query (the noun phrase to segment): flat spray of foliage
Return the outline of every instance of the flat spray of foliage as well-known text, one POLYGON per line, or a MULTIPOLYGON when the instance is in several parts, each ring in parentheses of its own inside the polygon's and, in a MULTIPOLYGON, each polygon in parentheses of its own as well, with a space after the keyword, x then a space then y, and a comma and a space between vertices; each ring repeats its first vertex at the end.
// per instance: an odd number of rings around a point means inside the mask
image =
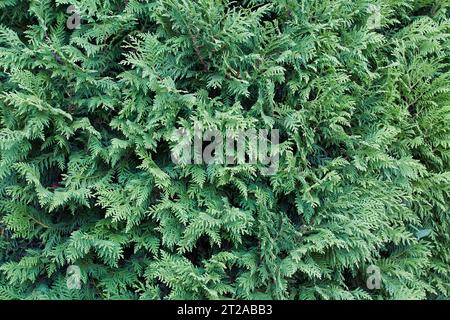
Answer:
POLYGON ((445 299, 449 297, 450 133, 450 29, 448 0, 126 0, 31 0, 0 0, 0 298, 5 299, 375 299, 445 299), (194 125, 212 129, 280 129, 279 171, 273 176, 260 175, 259 164, 223 165, 174 165, 169 155, 176 142, 170 138, 174 128, 194 129, 194 125), (81 290, 66 287, 66 269, 73 264, 81 269, 81 290), (381 269, 381 290, 368 290, 366 268, 373 265, 381 269), (81 14, 80 27, 72 30, 67 27, 69 5, 74 5, 81 14), (373 6, 380 8, 380 25, 373 25, 373 6))

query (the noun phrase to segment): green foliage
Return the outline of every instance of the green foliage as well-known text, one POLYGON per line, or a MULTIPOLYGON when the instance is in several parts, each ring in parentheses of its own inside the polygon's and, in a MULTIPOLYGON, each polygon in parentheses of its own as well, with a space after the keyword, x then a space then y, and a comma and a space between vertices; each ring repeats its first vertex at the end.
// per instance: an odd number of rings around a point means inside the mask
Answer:
POLYGON ((0 9, 0 299, 447 299, 450 295, 449 263, 450 259, 450 29, 448 0, 244 0, 131 0, 125 1, 1 0, 0 9), (171 137, 174 128, 197 129, 280 129, 281 137, 279 169, 274 176, 260 175, 260 164, 219 165, 211 164, 174 165, 169 156, 176 143, 171 137), (370 264, 380 267, 382 279, 380 290, 368 290, 366 269, 370 264), (68 289, 65 270, 72 264, 81 269, 81 290, 68 289), (81 16, 80 28, 71 30, 66 27, 68 5, 75 5, 81 16), (380 9, 380 26, 369 23, 373 4, 380 9))

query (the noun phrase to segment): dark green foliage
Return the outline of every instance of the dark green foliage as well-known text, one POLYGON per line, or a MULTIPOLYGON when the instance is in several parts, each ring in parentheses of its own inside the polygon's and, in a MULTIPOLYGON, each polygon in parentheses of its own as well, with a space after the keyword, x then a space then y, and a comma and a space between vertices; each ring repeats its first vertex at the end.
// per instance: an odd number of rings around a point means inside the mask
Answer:
POLYGON ((0 0, 0 299, 220 299, 445 299, 449 297, 450 131, 450 29, 448 0, 265 0, 243 1, 213 0, 56 0, 0 0), (195 125, 218 130, 275 128, 281 131, 280 162, 275 176, 261 176, 258 165, 175 165, 170 158, 173 129, 183 127, 192 130, 195 125), (67 289, 66 269, 72 264, 81 267, 81 290, 67 289), (382 278, 380 290, 368 290, 366 284, 368 265, 379 266, 382 278), (82 18, 80 29, 69 30, 66 26, 68 5, 78 7, 82 18), (380 7, 380 26, 371 26, 371 4, 380 7))

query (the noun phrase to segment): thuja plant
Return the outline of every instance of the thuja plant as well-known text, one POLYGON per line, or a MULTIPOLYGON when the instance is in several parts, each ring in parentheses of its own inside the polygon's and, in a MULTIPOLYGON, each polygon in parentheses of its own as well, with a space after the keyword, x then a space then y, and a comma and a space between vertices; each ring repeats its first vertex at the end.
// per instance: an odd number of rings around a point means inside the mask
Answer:
POLYGON ((450 221, 450 2, 446 0, 127 0, 0 0, 0 299, 449 299, 450 221), (233 136, 233 132, 244 132, 241 144, 250 146, 232 162, 235 143, 216 144, 211 157, 224 153, 223 161, 173 161, 182 149, 197 157, 220 136, 233 136), (247 133, 253 131, 270 133, 263 139, 277 166, 267 175, 267 162, 249 161, 254 148, 247 133), (278 141, 271 141, 270 134, 276 130, 278 141))

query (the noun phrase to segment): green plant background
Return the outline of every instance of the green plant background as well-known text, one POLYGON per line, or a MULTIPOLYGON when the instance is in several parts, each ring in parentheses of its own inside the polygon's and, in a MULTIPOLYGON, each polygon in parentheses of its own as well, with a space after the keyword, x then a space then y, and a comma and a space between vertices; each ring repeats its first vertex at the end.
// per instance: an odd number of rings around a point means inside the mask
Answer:
POLYGON ((215 0, 56 0, 0 0, 0 299, 449 299, 450 96, 450 29, 449 0, 263 0, 241 1, 215 0), (260 165, 174 165, 169 154, 176 143, 170 136, 175 127, 193 131, 195 124, 206 129, 280 129, 280 164, 274 176, 260 175, 260 165), (68 290, 66 270, 72 264, 81 269, 81 290, 68 290), (381 268, 381 290, 369 290, 366 284, 370 264, 381 268), (66 27, 68 5, 74 5, 81 15, 80 28, 71 30, 66 27), (379 8, 380 26, 372 25, 373 8, 379 8))

